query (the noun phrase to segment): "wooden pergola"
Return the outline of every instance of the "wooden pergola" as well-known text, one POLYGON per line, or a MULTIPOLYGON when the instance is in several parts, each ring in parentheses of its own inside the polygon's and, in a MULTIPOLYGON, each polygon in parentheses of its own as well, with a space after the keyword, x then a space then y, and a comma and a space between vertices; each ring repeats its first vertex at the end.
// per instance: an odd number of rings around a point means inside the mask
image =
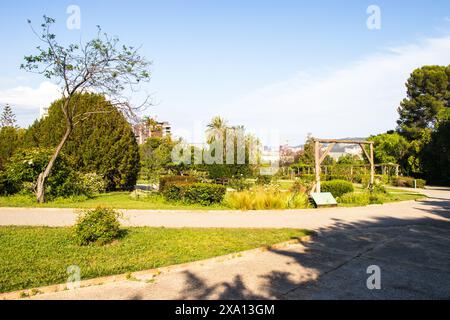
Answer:
POLYGON ((360 146, 364 154, 367 158, 370 164, 370 184, 373 185, 374 183, 375 169, 374 159, 373 142, 371 141, 344 140, 328 139, 323 139, 313 138, 314 143, 315 159, 315 184, 312 190, 318 193, 321 193, 320 182, 321 164, 332 149, 336 143, 347 144, 356 144, 360 146), (320 153, 323 142, 329 145, 327 147, 322 155, 320 153), (365 145, 369 145, 369 154, 364 147, 365 145))

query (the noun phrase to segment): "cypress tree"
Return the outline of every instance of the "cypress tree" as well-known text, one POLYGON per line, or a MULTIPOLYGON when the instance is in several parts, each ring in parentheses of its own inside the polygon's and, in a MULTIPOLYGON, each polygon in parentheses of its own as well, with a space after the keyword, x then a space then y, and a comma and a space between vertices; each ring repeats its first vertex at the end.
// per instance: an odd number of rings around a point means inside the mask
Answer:
MULTIPOLYGON (((81 115, 91 110, 96 112, 86 117, 74 117, 75 121, 79 122, 75 127, 73 132, 63 149, 64 154, 74 157, 76 170, 83 172, 95 172, 102 175, 105 179, 108 190, 131 190, 135 185, 139 171, 139 149, 131 127, 125 117, 102 96, 97 94, 85 93, 76 96, 72 103, 76 103, 76 112, 81 115)), ((25 146, 33 147, 53 147, 57 145, 64 133, 65 128, 64 117, 60 108, 61 100, 57 100, 50 106, 48 116, 36 122, 28 129, 24 139, 25 146)))

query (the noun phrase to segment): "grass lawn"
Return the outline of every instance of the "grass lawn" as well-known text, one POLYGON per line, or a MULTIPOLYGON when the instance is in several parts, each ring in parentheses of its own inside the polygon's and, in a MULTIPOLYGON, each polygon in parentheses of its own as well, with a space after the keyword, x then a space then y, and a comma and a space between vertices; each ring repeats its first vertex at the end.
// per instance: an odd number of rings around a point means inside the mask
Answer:
POLYGON ((181 210, 185 209, 192 210, 213 210, 230 209, 223 205, 204 206, 192 204, 177 203, 165 201, 165 199, 161 196, 156 195, 148 198, 140 199, 132 199, 129 192, 111 192, 109 193, 101 194, 91 199, 77 198, 58 199, 53 201, 49 201, 43 204, 37 204, 34 197, 22 195, 16 195, 5 197, 0 197, 0 207, 40 207, 63 208, 93 208, 99 206, 105 206, 116 209, 144 209, 181 210))
POLYGON ((112 244, 103 247, 95 246, 80 247, 73 242, 72 228, 25 227, 0 227, 0 292, 6 292, 41 286, 66 282, 68 276, 66 271, 68 266, 75 265, 80 266, 82 279, 130 272, 160 267, 213 257, 273 244, 309 234, 309 231, 290 229, 198 229, 192 228, 176 229, 144 227, 140 228, 127 228, 124 237, 112 244))
MULTIPOLYGON (((416 200, 426 198, 426 196, 420 193, 420 189, 417 189, 417 192, 413 192, 409 190, 394 188, 386 187, 387 194, 381 194, 382 200, 383 198, 383 203, 397 202, 399 201, 416 200)), ((339 203, 338 206, 348 207, 352 207, 359 206, 362 204, 354 203, 339 203)), ((362 193, 366 190, 360 185, 354 185, 355 193, 362 193)))
MULTIPOLYGON (((197 204, 191 204, 172 202, 166 201, 161 195, 155 194, 146 198, 132 198, 129 192, 111 192, 109 193, 101 194, 89 199, 77 197, 74 198, 58 199, 41 204, 37 204, 34 197, 25 195, 0 196, 0 207, 39 207, 62 208, 93 208, 99 206, 103 206, 118 209, 138 209, 171 210, 230 210, 230 208, 224 204, 218 204, 210 206, 204 206, 197 204)), ((385 202, 390 202, 419 199, 424 197, 422 194, 400 189, 386 187, 389 193, 386 197, 385 202)), ((290 180, 280 180, 279 183, 282 189, 289 189, 293 182, 290 180)), ((355 185, 355 192, 363 192, 361 185, 355 185)), ((339 204, 345 206, 349 206, 346 204, 339 204)), ((350 206, 355 206, 355 204, 350 204, 350 206)), ((416 191, 420 192, 420 188, 416 191)))

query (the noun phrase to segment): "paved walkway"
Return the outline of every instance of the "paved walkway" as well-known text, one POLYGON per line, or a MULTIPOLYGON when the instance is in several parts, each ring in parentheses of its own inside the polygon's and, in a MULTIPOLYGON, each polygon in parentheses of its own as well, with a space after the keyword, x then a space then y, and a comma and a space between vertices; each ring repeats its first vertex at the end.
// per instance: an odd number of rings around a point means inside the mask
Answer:
MULTIPOLYGON (((130 226, 198 227, 255 228, 302 228, 316 230, 326 227, 331 227, 344 223, 367 223, 381 220, 386 225, 401 225, 412 219, 430 219, 446 221, 450 221, 448 217, 441 216, 436 213, 445 201, 450 198, 450 188, 434 188, 420 191, 431 198, 419 201, 409 201, 379 205, 372 205, 367 207, 310 209, 276 211, 278 210, 256 211, 191 211, 181 210, 177 211, 171 210, 160 211, 156 210, 123 210, 124 214, 123 225, 130 226), (389 219, 395 217, 395 220, 389 219)), ((0 208, 0 225, 65 226, 73 225, 76 219, 76 212, 72 209, 26 208, 0 208)))
MULTIPOLYGON (((432 198, 419 203, 411 202, 378 207, 315 211, 290 213, 297 221, 288 219, 286 214, 279 213, 247 214, 258 218, 237 223, 237 218, 245 214, 238 214, 230 219, 223 218, 227 225, 243 226, 262 219, 268 220, 257 225, 268 225, 270 220, 275 225, 277 216, 285 224, 300 227, 315 225, 319 233, 309 242, 263 251, 257 250, 232 259, 211 261, 173 268, 156 276, 142 275, 133 281, 127 280, 67 291, 37 295, 32 299, 414 299, 450 299, 450 192, 446 190, 433 190, 428 193, 432 198), (380 268, 380 290, 367 289, 367 268, 374 265, 380 268), (307 221, 313 218, 325 222, 322 227, 307 221), (321 220, 324 214, 328 218, 321 220), (358 212, 363 218, 357 217, 358 212)), ((213 225, 220 220, 210 219, 211 213, 203 213, 204 221, 196 221, 194 225, 213 225)), ((165 214, 165 223, 170 221, 165 214)))

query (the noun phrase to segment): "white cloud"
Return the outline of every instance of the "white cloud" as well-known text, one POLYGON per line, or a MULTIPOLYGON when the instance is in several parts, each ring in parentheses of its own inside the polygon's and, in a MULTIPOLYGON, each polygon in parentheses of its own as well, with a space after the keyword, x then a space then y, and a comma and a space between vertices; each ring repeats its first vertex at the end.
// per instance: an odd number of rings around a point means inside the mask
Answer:
POLYGON ((10 89, 0 90, 0 102, 3 104, 7 103, 19 109, 31 110, 35 111, 43 107, 49 106, 51 102, 52 102, 60 96, 60 91, 58 86, 52 83, 46 81, 41 83, 38 88, 34 89, 34 88, 26 86, 20 86, 10 89))
POLYGON ((228 119, 233 119, 233 123, 241 123, 255 130, 269 127, 278 129, 283 139, 289 138, 290 143, 301 143, 309 132, 318 137, 344 137, 365 136, 394 128, 397 117, 396 107, 405 96, 405 83, 409 75, 414 69, 423 65, 446 65, 450 63, 450 36, 423 40, 415 44, 389 48, 381 52, 366 57, 346 67, 324 74, 308 74, 300 73, 295 78, 282 82, 276 83, 241 97, 235 101, 224 105, 221 109, 228 119))

